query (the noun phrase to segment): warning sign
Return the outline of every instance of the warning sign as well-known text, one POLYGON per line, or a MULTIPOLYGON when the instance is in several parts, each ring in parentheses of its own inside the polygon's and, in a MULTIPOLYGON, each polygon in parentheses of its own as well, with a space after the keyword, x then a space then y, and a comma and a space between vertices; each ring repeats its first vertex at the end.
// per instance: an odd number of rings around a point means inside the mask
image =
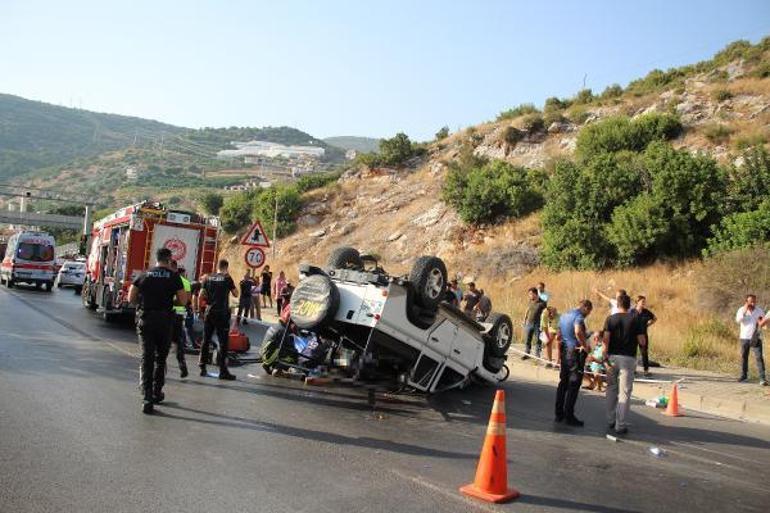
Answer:
POLYGON ((260 222, 256 221, 249 229, 248 231, 241 240, 242 245, 262 247, 270 247, 270 242, 260 222))
POLYGON ((245 261, 248 266, 255 269, 261 267, 265 262, 265 254, 263 250, 259 247, 251 247, 246 251, 245 256, 245 261))

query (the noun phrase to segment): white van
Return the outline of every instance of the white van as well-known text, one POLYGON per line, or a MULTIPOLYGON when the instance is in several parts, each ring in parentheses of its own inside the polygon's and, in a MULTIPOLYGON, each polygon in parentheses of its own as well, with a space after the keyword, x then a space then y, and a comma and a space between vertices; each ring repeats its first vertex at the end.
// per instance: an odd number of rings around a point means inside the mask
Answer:
POLYGON ((52 289, 55 278, 54 262, 55 256, 55 239, 49 234, 44 232, 28 231, 20 231, 9 238, 5 256, 0 267, 0 284, 5 284, 10 288, 19 283, 24 283, 34 285, 38 288, 44 285, 48 292, 52 289))

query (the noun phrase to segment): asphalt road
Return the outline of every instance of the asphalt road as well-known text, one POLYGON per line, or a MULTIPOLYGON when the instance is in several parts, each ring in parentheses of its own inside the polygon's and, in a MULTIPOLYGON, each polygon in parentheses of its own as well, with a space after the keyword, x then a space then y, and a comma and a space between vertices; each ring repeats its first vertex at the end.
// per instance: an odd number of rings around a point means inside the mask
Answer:
POLYGON ((577 430, 552 424, 553 387, 510 380, 504 386, 507 395, 509 482, 523 493, 521 499, 505 505, 490 505, 461 497, 456 488, 472 480, 495 390, 483 387, 426 398, 420 396, 380 397, 373 411, 360 390, 345 388, 308 388, 284 379, 263 376, 258 365, 233 369, 240 379, 230 384, 196 376, 181 381, 172 357, 165 402, 152 417, 140 413, 135 335, 129 326, 108 325, 83 308, 71 291, 42 292, 1 288, 0 293, 0 512, 304 512, 431 512, 520 511, 618 512, 763 511, 770 501, 770 428, 699 415, 673 419, 642 405, 634 405, 632 432, 626 441, 614 443, 604 437, 603 397, 583 394, 578 405, 587 427, 577 430), (653 446, 661 448, 665 456, 655 457, 648 450, 653 446))

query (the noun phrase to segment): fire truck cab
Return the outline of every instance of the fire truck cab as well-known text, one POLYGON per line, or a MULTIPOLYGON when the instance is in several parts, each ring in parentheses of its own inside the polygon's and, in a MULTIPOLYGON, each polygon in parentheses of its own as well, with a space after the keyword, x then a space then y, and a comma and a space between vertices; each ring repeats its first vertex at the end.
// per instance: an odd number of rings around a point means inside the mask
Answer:
POLYGON ((133 313, 134 307, 127 302, 129 285, 141 273, 153 265, 155 252, 163 246, 171 250, 173 258, 186 269, 188 279, 194 281, 213 270, 217 253, 218 219, 214 217, 208 218, 190 212, 171 211, 159 203, 147 201, 123 208, 94 223, 92 233, 86 269, 86 276, 81 296, 85 307, 99 312, 105 320, 133 313))

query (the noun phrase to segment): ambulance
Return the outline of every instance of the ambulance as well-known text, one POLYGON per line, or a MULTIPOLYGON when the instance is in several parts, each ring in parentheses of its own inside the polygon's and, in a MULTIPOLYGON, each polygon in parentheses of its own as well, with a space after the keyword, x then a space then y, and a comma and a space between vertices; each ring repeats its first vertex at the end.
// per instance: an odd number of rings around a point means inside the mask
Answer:
POLYGON ((83 303, 86 308, 97 311, 106 320, 133 314, 135 308, 128 303, 128 290, 133 280, 141 273, 155 264, 155 252, 161 248, 171 249, 173 259, 186 270, 188 279, 194 281, 214 270, 218 247, 219 223, 216 217, 205 217, 194 213, 171 210, 156 202, 145 201, 119 210, 95 222, 91 234, 90 248, 87 259, 85 280, 81 294, 83 303))
POLYGON ((47 233, 38 231, 20 231, 8 238, 6 250, 0 268, 0 282, 10 288, 19 282, 33 285, 37 288, 44 286, 47 292, 52 289, 55 278, 54 262, 55 254, 55 242, 54 237, 47 233))

